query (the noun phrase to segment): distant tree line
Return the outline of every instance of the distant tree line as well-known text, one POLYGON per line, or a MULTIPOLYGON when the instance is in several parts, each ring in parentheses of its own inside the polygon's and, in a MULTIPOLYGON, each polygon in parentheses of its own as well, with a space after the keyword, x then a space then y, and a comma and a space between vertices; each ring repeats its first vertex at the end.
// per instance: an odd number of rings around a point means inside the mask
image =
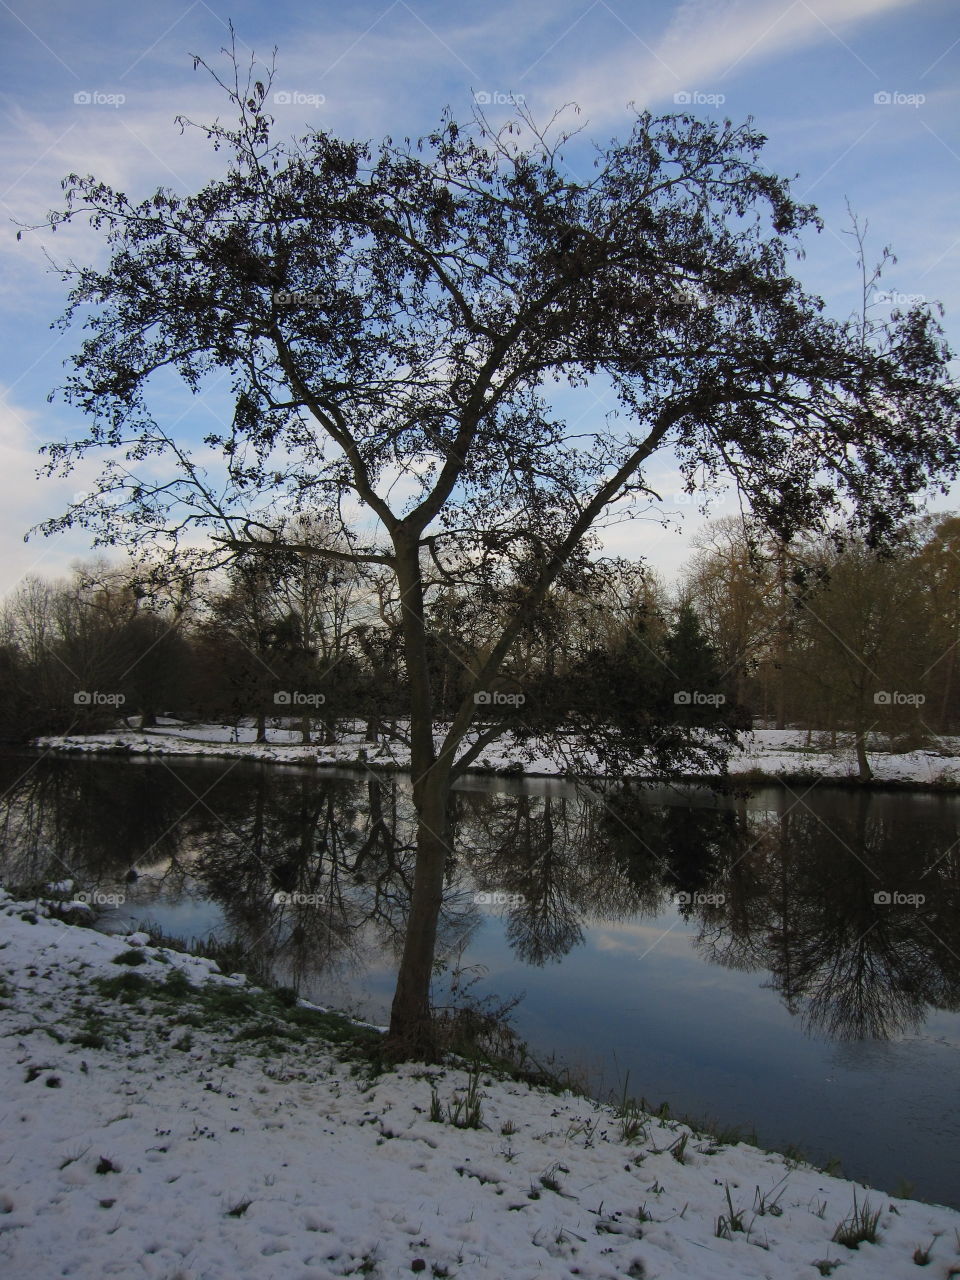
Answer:
POLYGON ((852 734, 863 777, 870 773, 866 747, 874 735, 885 735, 891 744, 907 750, 960 728, 960 685, 956 661, 960 632, 960 518, 942 515, 921 520, 907 530, 892 553, 877 556, 862 541, 837 545, 828 539, 784 541, 769 539, 742 519, 721 519, 706 527, 680 587, 681 597, 694 608, 728 682, 732 698, 766 725, 823 731, 834 746, 840 733, 852 734))
MULTIPOLYGON (((957 646, 960 641, 960 517, 930 518, 911 527, 894 553, 878 557, 862 543, 771 539, 747 521, 725 517, 706 526, 672 592, 655 573, 627 560, 604 562, 585 593, 555 588, 492 687, 480 693, 480 722, 506 718, 519 737, 568 731, 583 737, 611 720, 638 740, 651 725, 738 727, 796 727, 830 736, 850 733, 868 773, 867 744, 878 733, 905 747, 960 728, 957 646)), ((80 565, 59 583, 28 576, 0 609, 0 735, 9 742, 45 733, 102 731, 125 720, 150 728, 160 715, 233 724, 255 721, 260 741, 279 720, 299 728, 304 741, 335 742, 343 724, 364 723, 368 738, 404 733, 404 661, 398 601, 386 576, 349 562, 290 551, 284 558, 247 556, 179 591, 156 590, 124 569, 102 563, 80 565)), ((484 591, 459 584, 437 595, 428 617, 429 658, 440 716, 452 716, 482 663, 496 624, 484 591)), ((300 518, 298 533, 304 544, 333 537, 321 522, 300 518)))

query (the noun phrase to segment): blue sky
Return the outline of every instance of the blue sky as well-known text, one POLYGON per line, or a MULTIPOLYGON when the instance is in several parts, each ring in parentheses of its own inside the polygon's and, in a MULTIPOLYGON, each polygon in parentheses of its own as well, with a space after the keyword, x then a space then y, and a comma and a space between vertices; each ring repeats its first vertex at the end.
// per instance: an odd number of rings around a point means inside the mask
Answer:
MULTIPOLYGON (((192 70, 192 53, 215 62, 232 19, 242 48, 265 56, 278 46, 275 114, 280 132, 298 132, 307 124, 353 137, 416 134, 432 126, 445 106, 466 117, 480 94, 495 115, 508 95, 521 95, 540 120, 568 101, 579 104, 586 137, 602 142, 628 129, 631 102, 660 112, 676 109, 754 119, 769 139, 766 164, 796 178, 796 193, 818 205, 826 225, 797 271, 841 315, 857 305, 858 275, 847 225, 846 200, 869 222, 868 251, 890 243, 899 259, 883 281, 887 292, 943 300, 951 342, 960 347, 960 218, 960 9, 955 0, 696 0, 677 4, 570 0, 477 6, 422 2, 296 5, 280 0, 269 6, 162 0, 149 7, 0 0, 0 99, 4 139, 0 167, 0 595, 28 572, 61 573, 89 548, 81 534, 23 543, 29 525, 58 511, 90 482, 90 469, 71 480, 35 480, 38 445, 78 427, 76 413, 46 400, 80 334, 51 330, 64 294, 42 251, 89 261, 100 253, 98 242, 80 229, 15 241, 15 222, 36 223, 58 202, 60 178, 72 170, 95 173, 133 195, 146 195, 158 185, 191 190, 212 176, 216 162, 196 134, 180 135, 174 116, 209 119, 223 103, 206 74, 192 70)), ((689 553, 689 536, 701 519, 691 506, 672 504, 685 518, 682 530, 647 523, 616 530, 610 546, 672 573, 689 553)), ((186 415, 183 430, 200 437, 217 405, 186 415)), ((668 496, 680 487, 666 459, 652 481, 668 496)), ((603 403, 583 403, 577 411, 603 413, 603 403)))

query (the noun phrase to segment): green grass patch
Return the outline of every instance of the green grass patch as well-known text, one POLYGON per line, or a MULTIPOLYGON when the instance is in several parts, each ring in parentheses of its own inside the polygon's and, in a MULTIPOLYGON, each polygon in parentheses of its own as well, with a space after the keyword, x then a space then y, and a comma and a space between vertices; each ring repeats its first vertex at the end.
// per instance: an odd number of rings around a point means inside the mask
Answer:
POLYGON ((140 973, 129 971, 115 977, 95 979, 93 984, 100 994, 125 1004, 147 1004, 165 1012, 169 1010, 177 1024, 221 1034, 228 1032, 231 1042, 270 1041, 304 1043, 317 1040, 346 1051, 348 1055, 366 1058, 375 1066, 380 1065, 381 1034, 372 1028, 359 1026, 341 1014, 305 1008, 293 1004, 288 990, 253 990, 212 982, 195 987, 181 970, 172 967, 161 981, 152 981, 140 973))

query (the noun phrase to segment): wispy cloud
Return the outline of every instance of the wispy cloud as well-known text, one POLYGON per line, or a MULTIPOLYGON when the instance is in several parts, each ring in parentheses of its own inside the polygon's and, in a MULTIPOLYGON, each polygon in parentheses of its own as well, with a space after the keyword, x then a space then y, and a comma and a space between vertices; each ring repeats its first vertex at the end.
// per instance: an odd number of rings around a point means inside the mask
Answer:
POLYGON ((749 64, 772 59, 814 44, 832 42, 846 49, 852 62, 866 75, 877 74, 852 43, 853 28, 883 14, 917 4, 919 0, 787 0, 688 0, 679 6, 660 38, 651 43, 623 28, 615 51, 588 66, 581 66, 571 75, 569 65, 552 71, 540 88, 543 97, 577 102, 594 122, 621 119, 628 101, 642 107, 672 101, 677 92, 723 93, 735 75, 749 64))

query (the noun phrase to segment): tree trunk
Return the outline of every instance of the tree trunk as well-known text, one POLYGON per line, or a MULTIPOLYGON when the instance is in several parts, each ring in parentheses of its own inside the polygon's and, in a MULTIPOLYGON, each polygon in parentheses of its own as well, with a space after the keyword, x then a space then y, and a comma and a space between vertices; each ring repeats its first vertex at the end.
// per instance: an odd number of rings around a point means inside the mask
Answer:
POLYGON ((860 781, 869 782, 874 775, 868 758, 866 746, 866 734, 864 730, 858 728, 855 735, 855 745, 860 781))
POLYGON ((778 540, 777 555, 778 616, 776 632, 776 664, 777 678, 776 701, 776 727, 779 731, 785 728, 786 716, 786 673, 788 642, 788 625, 785 553, 784 544, 778 540))
POLYGON ((266 716, 264 711, 258 711, 256 721, 256 743, 267 743, 266 716))
POLYGON ((388 1042, 391 1053, 397 1057, 429 1060, 437 1055, 437 1045, 430 1005, 430 987, 433 970, 438 921, 442 903, 445 867, 449 852, 448 829, 448 785, 441 776, 433 779, 421 792, 418 815, 416 866, 403 950, 391 1012, 388 1042))
POLYGON ((417 815, 417 852, 412 893, 387 1042, 388 1051, 393 1057, 427 1059, 435 1057, 437 1047, 430 1007, 430 990, 438 921, 441 908, 445 865, 449 853, 448 822, 450 788, 450 762, 437 763, 433 737, 433 702, 428 665, 422 579, 417 542, 395 535, 396 569, 401 601, 405 657, 411 698, 410 742, 413 800, 417 815))
POLYGON ((309 714, 306 714, 301 717, 301 741, 302 745, 311 745, 311 718, 309 714))

